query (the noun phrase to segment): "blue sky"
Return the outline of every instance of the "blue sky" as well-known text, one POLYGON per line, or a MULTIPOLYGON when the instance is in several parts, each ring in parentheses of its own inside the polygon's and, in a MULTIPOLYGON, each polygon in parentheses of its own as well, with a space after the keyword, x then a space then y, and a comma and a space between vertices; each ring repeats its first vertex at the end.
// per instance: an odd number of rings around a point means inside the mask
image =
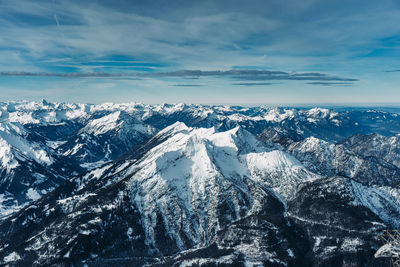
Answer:
POLYGON ((0 1, 0 100, 39 100, 43 98, 51 101, 100 103, 105 102, 121 102, 168 103, 185 102, 189 103, 298 105, 306 103, 313 104, 343 104, 360 105, 376 103, 390 105, 400 102, 400 2, 396 0, 353 0, 319 1, 313 0, 215 1, 118 1, 62 1, 58 0, 46 1, 0 1))

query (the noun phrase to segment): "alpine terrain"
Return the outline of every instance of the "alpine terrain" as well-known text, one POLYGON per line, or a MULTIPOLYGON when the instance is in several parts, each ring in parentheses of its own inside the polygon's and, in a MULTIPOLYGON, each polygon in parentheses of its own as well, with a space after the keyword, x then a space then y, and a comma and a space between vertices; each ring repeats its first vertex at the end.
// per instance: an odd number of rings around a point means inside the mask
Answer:
POLYGON ((379 237, 386 229, 400 229, 400 113, 378 109, 279 108, 172 104, 148 105, 138 103, 93 105, 85 104, 50 103, 44 100, 40 102, 17 101, 0 103, 0 265, 11 266, 163 266, 389 266, 390 258, 374 258, 377 250, 384 244, 379 237))

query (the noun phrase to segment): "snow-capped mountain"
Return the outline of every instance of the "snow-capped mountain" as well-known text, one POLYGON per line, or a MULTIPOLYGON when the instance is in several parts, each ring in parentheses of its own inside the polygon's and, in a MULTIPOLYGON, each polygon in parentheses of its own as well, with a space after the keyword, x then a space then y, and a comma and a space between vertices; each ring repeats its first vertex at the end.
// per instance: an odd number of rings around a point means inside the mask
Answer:
POLYGON ((383 162, 388 163, 400 168, 400 135, 398 134, 391 136, 383 136, 379 134, 372 134, 368 135, 355 135, 350 137, 346 139, 341 142, 351 151, 356 154, 366 158, 373 157, 379 159, 383 162))
POLYGON ((390 261, 383 262, 374 259, 373 255, 382 244, 379 237, 383 229, 391 229, 398 228, 400 220, 399 197, 399 189, 385 188, 371 188, 347 178, 339 177, 325 178, 305 183, 294 199, 288 203, 288 217, 293 219, 294 224, 304 231, 303 241, 309 246, 309 258, 313 266, 386 266, 390 261))
MULTIPOLYGON (((326 140, 333 140, 338 141, 355 134, 363 134, 378 133, 386 136, 398 133, 400 129, 400 115, 396 113, 390 113, 381 111, 367 110, 363 111, 353 110, 337 112, 333 110, 318 108, 307 109, 291 108, 220 106, 174 104, 148 105, 137 103, 116 104, 108 103, 99 105, 83 104, 50 103, 44 100, 40 102, 14 102, 0 103, 0 119, 29 126, 61 126, 67 123, 71 132, 75 130, 74 124, 82 128, 92 119, 97 119, 118 112, 123 112, 142 122, 160 130, 178 121, 183 122, 188 126, 203 127, 215 127, 222 130, 231 129, 239 125, 256 135, 269 126, 285 131, 293 131, 304 138, 312 136, 326 140)), ((46 135, 55 139, 57 133, 53 132, 46 135)), ((112 116, 103 121, 112 120, 112 116)))
POLYGON ((156 133, 156 129, 139 121, 123 111, 118 111, 94 119, 90 119, 85 126, 78 131, 76 135, 74 135, 66 141, 57 147, 57 151, 63 155, 83 162, 82 166, 96 165, 96 163, 103 163, 117 158, 125 153, 135 145, 148 139, 156 133))
POLYGON ((0 218, 21 207, 26 203, 37 199, 55 188, 72 174, 72 175, 81 169, 74 167, 74 164, 68 159, 59 155, 44 143, 39 141, 39 142, 30 141, 29 134, 21 125, 17 124, 0 122, 0 218))
POLYGON ((282 150, 272 142, 261 142, 255 136, 239 127, 222 132, 212 128, 191 128, 182 123, 175 123, 159 132, 146 143, 129 152, 124 158, 74 178, 44 197, 3 221, 0 226, 0 259, 18 255, 19 264, 31 262, 37 265, 85 261, 89 264, 107 263, 116 260, 121 263, 140 264, 167 264, 172 261, 193 262, 200 261, 212 263, 227 261, 236 264, 320 264, 344 261, 356 256, 352 261, 356 264, 364 263, 363 257, 370 257, 373 249, 379 242, 370 236, 386 226, 397 227, 400 220, 400 204, 397 189, 383 188, 372 189, 347 178, 330 178, 318 175, 308 170, 295 158, 282 150), (335 230, 334 234, 327 233, 322 237, 320 232, 310 232, 316 225, 324 225, 335 230), (311 253, 323 249, 323 253, 306 258, 304 252, 311 253), (212 258, 203 255, 212 249, 214 254, 212 258), (325 242, 331 242, 328 250, 324 251, 325 242), (334 221, 329 221, 332 216, 337 216, 334 221), (336 228, 344 228, 339 234, 336 228))
POLYGON ((216 106, 176 104, 146 105, 138 103, 118 104, 105 103, 100 105, 43 102, 0 102, 0 263, 5 264, 26 265, 75 264, 102 265, 117 264, 160 266, 218 266, 222 264, 229 266, 322 266, 384 264, 382 260, 373 260, 374 252, 382 245, 376 237, 385 228, 400 228, 400 151, 399 146, 400 118, 399 114, 369 110, 344 110, 285 108, 216 106))
POLYGON ((297 142, 293 141, 291 134, 283 134, 279 133, 272 128, 268 128, 261 133, 259 137, 262 140, 266 140, 275 142, 281 145, 290 153, 304 164, 309 169, 319 174, 327 176, 341 175, 342 176, 352 178, 362 183, 370 185, 389 185, 393 186, 399 184, 400 170, 398 163, 400 155, 398 136, 387 137, 375 134, 371 135, 355 135, 338 143, 333 143, 313 137, 309 137, 297 142))

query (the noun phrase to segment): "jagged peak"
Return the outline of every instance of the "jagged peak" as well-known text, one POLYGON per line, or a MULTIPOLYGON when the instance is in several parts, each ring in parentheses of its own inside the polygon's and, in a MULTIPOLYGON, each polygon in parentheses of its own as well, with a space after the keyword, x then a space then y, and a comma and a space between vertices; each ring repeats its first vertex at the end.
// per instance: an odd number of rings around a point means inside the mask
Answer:
POLYGON ((326 141, 316 137, 312 136, 306 138, 300 143, 303 143, 305 145, 323 145, 327 146, 330 145, 329 142, 326 141))
POLYGON ((252 134, 240 127, 236 127, 226 131, 217 131, 215 127, 207 128, 195 128, 187 127, 183 122, 177 122, 161 130, 154 138, 163 140, 161 143, 151 149, 151 154, 155 157, 161 156, 164 153, 171 151, 183 151, 184 153, 191 154, 195 153, 199 149, 215 149, 225 151, 224 153, 234 153, 235 155, 249 153, 253 152, 270 151, 272 147, 269 147, 260 141, 252 134))
POLYGON ((294 149, 296 147, 302 151, 321 151, 321 150, 325 151, 329 151, 332 149, 334 149, 335 145, 328 142, 324 140, 317 138, 313 136, 309 136, 311 137, 306 138, 303 140, 292 144, 290 149, 294 149))
POLYGON ((259 161, 254 163, 252 163, 264 167, 262 168, 274 170, 275 169, 281 169, 297 167, 305 167, 300 163, 301 162, 291 155, 283 151, 279 150, 273 150, 269 152, 254 153, 250 153, 247 155, 247 159, 249 162, 254 161, 259 161))
POLYGON ((184 130, 189 131, 193 128, 187 126, 184 122, 177 121, 169 126, 168 126, 159 132, 158 135, 164 135, 168 133, 169 134, 173 134, 177 132, 183 131, 184 130))
POLYGON ((309 109, 307 112, 308 115, 315 117, 319 116, 324 117, 328 116, 328 115, 331 111, 329 109, 323 108, 314 107, 314 108, 309 109))

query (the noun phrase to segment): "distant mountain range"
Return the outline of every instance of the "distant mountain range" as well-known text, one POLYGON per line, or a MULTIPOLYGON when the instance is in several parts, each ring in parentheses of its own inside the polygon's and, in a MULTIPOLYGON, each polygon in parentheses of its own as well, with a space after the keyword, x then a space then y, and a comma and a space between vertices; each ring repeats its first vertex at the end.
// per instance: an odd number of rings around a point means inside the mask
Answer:
POLYGON ((382 244, 378 236, 384 229, 400 229, 400 113, 368 109, 280 108, 171 104, 147 105, 136 103, 98 105, 42 102, 0 102, 0 263, 18 266, 69 265, 108 266, 112 264, 137 266, 386 266, 386 259, 374 259, 374 253, 382 244))

